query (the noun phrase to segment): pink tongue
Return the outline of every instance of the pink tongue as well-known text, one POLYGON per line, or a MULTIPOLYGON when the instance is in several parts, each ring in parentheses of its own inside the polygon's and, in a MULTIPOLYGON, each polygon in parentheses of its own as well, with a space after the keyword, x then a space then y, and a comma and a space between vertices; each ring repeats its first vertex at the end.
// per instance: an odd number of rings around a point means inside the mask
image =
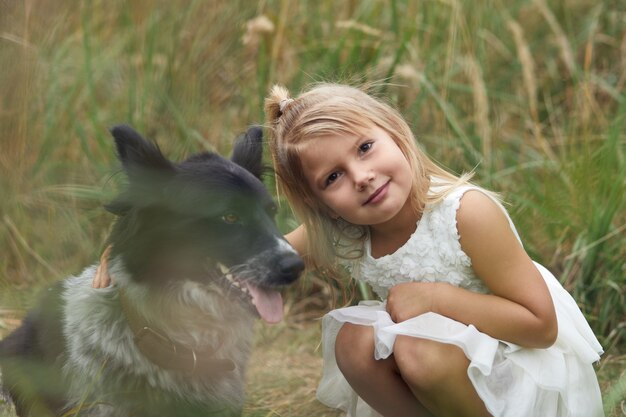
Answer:
POLYGON ((281 321, 283 317, 283 306, 282 297, 279 292, 269 289, 260 287, 248 282, 245 283, 252 296, 253 303, 262 319, 269 323, 277 323, 281 321))

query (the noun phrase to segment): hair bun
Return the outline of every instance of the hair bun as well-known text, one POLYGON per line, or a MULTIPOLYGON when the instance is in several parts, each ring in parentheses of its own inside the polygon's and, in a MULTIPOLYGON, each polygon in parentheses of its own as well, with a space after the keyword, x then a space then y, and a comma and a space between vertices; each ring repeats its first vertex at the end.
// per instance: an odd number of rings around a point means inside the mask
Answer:
POLYGON ((285 109, 293 100, 290 96, 288 91, 285 87, 278 85, 274 85, 270 91, 269 96, 265 100, 265 111, 267 119, 271 124, 275 124, 282 115, 285 109))
POLYGON ((279 109, 281 113, 284 113, 284 111, 287 105, 288 105, 295 100, 291 98, 284 98, 286 99, 282 99, 279 103, 279 109))

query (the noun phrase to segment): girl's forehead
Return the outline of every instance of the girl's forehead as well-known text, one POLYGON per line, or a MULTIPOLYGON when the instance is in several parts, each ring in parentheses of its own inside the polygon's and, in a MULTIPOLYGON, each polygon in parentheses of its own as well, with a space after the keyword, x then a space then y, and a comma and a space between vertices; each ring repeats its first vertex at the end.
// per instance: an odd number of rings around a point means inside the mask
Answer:
POLYGON ((300 143, 298 147, 298 154, 301 165, 305 170, 323 168, 337 164, 342 158, 353 153, 360 145, 362 141, 370 138, 379 137, 387 134, 381 129, 375 126, 355 132, 328 132, 327 134, 314 137, 300 143))
POLYGON ((342 152, 350 150, 358 144, 359 140, 367 136, 367 131, 363 132, 329 132, 326 134, 318 135, 303 142, 298 147, 299 154, 301 159, 310 156, 314 156, 331 159, 332 156, 342 152))
POLYGON ((319 136, 314 140, 310 140, 300 146, 298 152, 301 165, 305 173, 320 170, 333 165, 347 153, 354 149, 357 146, 360 136, 350 135, 352 136, 342 135, 319 136))

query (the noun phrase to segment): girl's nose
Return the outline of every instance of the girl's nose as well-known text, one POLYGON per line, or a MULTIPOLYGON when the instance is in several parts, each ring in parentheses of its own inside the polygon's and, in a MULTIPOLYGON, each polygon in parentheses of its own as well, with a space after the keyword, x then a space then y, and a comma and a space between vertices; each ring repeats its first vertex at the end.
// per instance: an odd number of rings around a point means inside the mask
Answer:
POLYGON ((370 182, 372 182, 375 177, 374 171, 370 170, 364 170, 355 174, 355 187, 358 191, 362 191, 366 189, 370 182))

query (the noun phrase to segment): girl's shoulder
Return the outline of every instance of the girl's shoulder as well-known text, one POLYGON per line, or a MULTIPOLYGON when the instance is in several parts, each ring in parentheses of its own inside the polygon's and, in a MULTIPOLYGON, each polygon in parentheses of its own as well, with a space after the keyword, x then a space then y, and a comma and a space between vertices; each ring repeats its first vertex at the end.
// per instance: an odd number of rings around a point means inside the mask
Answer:
POLYGON ((465 193, 471 190, 479 191, 494 201, 501 202, 500 196, 496 193, 469 182, 468 177, 463 177, 459 178, 455 181, 438 177, 432 177, 430 183, 427 195, 427 202, 432 204, 444 200, 448 201, 461 199, 465 193))
POLYGON ((492 220, 498 218, 504 218, 517 239, 521 243, 518 233, 505 207, 499 194, 474 184, 461 181, 456 183, 443 179, 433 178, 429 189, 427 207, 427 211, 439 212, 440 215, 453 222, 454 230, 461 223, 465 223, 475 218, 488 223, 492 220))

